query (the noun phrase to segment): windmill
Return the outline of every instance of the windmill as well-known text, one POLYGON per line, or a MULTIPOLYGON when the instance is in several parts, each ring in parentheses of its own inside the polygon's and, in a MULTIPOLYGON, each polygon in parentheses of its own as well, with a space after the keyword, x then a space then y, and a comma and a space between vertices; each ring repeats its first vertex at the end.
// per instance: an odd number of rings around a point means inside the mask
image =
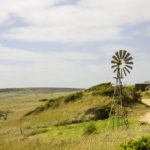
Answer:
POLYGON ((133 68, 132 66, 133 64, 133 59, 130 54, 125 50, 120 50, 116 52, 115 55, 112 56, 112 60, 111 62, 112 66, 111 67, 116 76, 114 77, 116 81, 116 87, 115 85, 114 95, 113 99, 110 114, 111 119, 112 117, 113 123, 113 129, 115 126, 118 127, 121 125, 125 125, 128 126, 127 112, 123 106, 123 90, 122 79, 128 75, 133 68))

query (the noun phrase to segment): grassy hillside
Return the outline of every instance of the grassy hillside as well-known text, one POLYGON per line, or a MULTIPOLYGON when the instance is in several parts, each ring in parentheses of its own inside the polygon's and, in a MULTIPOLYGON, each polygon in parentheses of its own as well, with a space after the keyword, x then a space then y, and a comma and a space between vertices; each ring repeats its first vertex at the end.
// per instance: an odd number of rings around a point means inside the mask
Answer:
POLYGON ((138 121, 146 112, 149 112, 149 108, 142 104, 133 100, 136 96, 131 93, 133 87, 126 87, 125 90, 127 94, 126 98, 128 103, 130 100, 131 102, 126 108, 128 112, 129 123, 130 125, 128 129, 121 128, 118 130, 112 130, 111 126, 112 124, 111 118, 108 118, 112 97, 113 87, 110 83, 95 86, 86 90, 77 91, 73 92, 62 91, 48 92, 38 92, 10 91, 0 93, 0 111, 4 113, 9 112, 6 120, 0 119, 0 149, 5 150, 30 150, 38 149, 47 150, 51 149, 54 150, 75 150, 79 149, 84 150, 114 150, 118 148, 121 143, 125 143, 132 138, 137 138, 148 133, 150 130, 149 125, 141 126, 138 121))

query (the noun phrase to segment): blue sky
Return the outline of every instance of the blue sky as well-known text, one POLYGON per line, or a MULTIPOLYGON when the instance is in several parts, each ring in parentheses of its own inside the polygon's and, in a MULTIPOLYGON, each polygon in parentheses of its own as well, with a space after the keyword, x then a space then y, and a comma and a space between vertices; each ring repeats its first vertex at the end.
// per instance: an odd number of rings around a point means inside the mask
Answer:
POLYGON ((134 68, 130 75, 123 80, 123 84, 133 84, 150 80, 150 70, 149 72, 150 61, 150 0, 144 0, 140 1, 132 0, 79 0, 15 0, 1 0, 0 11, 0 83, 1 81, 0 88, 21 87, 81 87, 85 88, 100 83, 110 81, 114 82, 113 78, 114 74, 112 73, 110 61, 112 56, 117 50, 124 49, 128 50, 134 58, 134 68))

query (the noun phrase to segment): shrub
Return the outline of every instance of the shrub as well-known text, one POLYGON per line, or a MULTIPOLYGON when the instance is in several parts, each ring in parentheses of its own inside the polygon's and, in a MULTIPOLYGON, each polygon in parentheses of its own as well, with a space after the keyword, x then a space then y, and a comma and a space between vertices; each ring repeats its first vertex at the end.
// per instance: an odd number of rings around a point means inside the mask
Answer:
POLYGON ((7 117, 10 112, 11 111, 0 111, 0 119, 3 118, 3 120, 7 120, 7 117))
POLYGON ((74 94, 72 94, 66 97, 64 101, 66 102, 64 103, 66 103, 77 100, 77 99, 81 99, 83 95, 83 92, 78 92, 74 94))
POLYGON ((40 99, 39 102, 43 102, 48 101, 48 99, 40 99))
POLYGON ((98 91, 102 89, 103 88, 107 88, 112 87, 112 83, 110 82, 106 83, 103 83, 92 87, 86 90, 88 92, 98 91))
POLYGON ((94 123, 90 123, 85 129, 84 131, 84 135, 88 135, 97 133, 97 129, 94 123))
POLYGON ((112 82, 107 82, 109 83, 103 83, 99 85, 93 87, 86 90, 88 92, 92 92, 92 95, 95 96, 99 95, 106 96, 110 96, 110 98, 113 94, 114 92, 114 88, 111 83, 112 82))
POLYGON ((150 98, 150 88, 149 90, 147 89, 146 91, 142 92, 142 96, 146 98, 150 98))
POLYGON ((36 114, 49 109, 49 108, 53 109, 59 106, 60 102, 60 100, 64 97, 58 97, 60 98, 52 99, 51 99, 43 105, 40 106, 29 112, 24 115, 24 116, 28 116, 32 114, 36 114))
POLYGON ((96 120, 103 119, 101 120, 106 119, 109 117, 110 107, 110 105, 104 105, 106 106, 97 107, 88 109, 85 113, 85 115, 93 115, 93 118, 91 119, 96 120))
POLYGON ((136 91, 134 86, 127 86, 123 88, 123 102, 126 103, 134 103, 141 100, 141 93, 138 91, 136 91))
POLYGON ((121 144, 119 148, 119 150, 150 150, 150 136, 145 136, 137 140, 131 140, 126 144, 121 144))
POLYGON ((31 129, 32 130, 28 131, 27 135, 29 136, 33 136, 39 134, 44 133, 48 131, 48 129, 44 128, 38 129, 40 128, 37 128, 33 129, 35 128, 31 129))
POLYGON ((93 96, 101 95, 104 96, 109 96, 109 97, 113 96, 114 91, 114 87, 110 87, 106 88, 102 88, 98 91, 92 93, 93 96))

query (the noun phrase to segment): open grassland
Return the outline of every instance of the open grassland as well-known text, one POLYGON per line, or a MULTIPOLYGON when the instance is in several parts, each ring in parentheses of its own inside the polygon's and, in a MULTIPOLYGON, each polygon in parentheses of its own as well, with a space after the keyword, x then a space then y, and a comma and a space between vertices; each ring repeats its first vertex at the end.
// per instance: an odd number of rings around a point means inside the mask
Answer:
MULTIPOLYGON (((137 138, 150 133, 150 126, 146 124, 141 126, 139 123, 139 119, 146 113, 150 111, 148 107, 140 103, 133 104, 126 108, 128 111, 129 125, 128 129, 122 127, 118 130, 111 130, 112 122, 111 118, 103 118, 103 108, 107 108, 110 105, 111 99, 109 96, 100 96, 94 88, 94 95, 92 89, 85 92, 80 93, 72 95, 73 91, 53 91, 45 92, 40 90, 35 92, 31 90, 27 91, 10 91, 0 93, 0 111, 8 112, 8 118, 4 121, 1 117, 0 124, 0 150, 80 150, 116 150, 121 143, 125 143, 129 140, 133 138, 137 138), (96 132, 92 134, 86 135, 85 131, 90 124, 94 124, 96 128, 96 132), (100 113, 97 117, 97 112, 100 113)), ((107 92, 111 92, 110 88, 107 92)))

